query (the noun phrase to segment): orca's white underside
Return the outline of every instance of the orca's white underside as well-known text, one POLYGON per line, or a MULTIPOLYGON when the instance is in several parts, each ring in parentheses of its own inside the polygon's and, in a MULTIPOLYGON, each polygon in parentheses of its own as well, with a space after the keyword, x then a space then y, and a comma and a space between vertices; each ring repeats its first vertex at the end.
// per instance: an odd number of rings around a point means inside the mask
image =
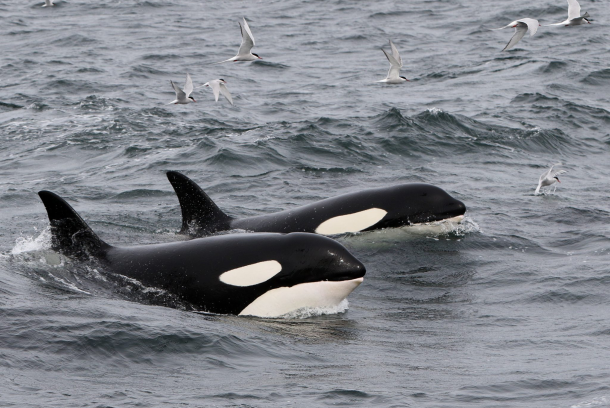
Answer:
POLYGON ((421 223, 405 226, 401 228, 414 232, 433 233, 441 233, 451 229, 455 228, 456 224, 460 224, 464 220, 465 216, 463 215, 458 216, 438 221, 431 222, 425 223, 421 223))
POLYGON ((260 296, 243 310, 238 314, 243 316, 272 317, 278 317, 303 308, 320 308, 333 307, 338 305, 355 289, 363 282, 363 277, 357 279, 342 281, 325 281, 306 283, 301 284, 290 287, 283 287, 274 289, 267 292, 260 296))

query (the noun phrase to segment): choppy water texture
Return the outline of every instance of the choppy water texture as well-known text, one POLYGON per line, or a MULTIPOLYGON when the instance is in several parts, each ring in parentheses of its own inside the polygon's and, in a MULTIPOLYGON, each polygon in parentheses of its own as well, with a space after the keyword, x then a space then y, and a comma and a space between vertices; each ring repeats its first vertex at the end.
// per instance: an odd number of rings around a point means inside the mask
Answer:
POLYGON ((42 1, 0 1, 0 406, 31 407, 281 407, 292 406, 433 407, 610 407, 610 205, 608 201, 610 98, 609 6, 606 1, 580 0, 595 22, 581 27, 544 27, 508 52, 501 53, 513 30, 488 31, 522 17, 538 18, 543 24, 565 20, 567 5, 564 0, 364 2, 133 0, 62 1, 55 8, 41 8, 42 1), (346 312, 271 320, 202 315, 186 311, 171 297, 84 265, 76 265, 48 251, 47 215, 35 192, 45 188, 66 197, 106 242, 123 245, 177 240, 180 216, 177 200, 165 176, 166 170, 180 170, 195 180, 232 216, 250 216, 289 208, 342 193, 406 182, 429 182, 445 189, 468 205, 467 221, 462 229, 446 233, 403 231, 369 233, 339 238, 368 268, 364 283, 351 295, 346 312), (194 91, 198 103, 185 106, 166 105, 175 97, 168 80, 182 84, 188 71, 197 85, 223 77, 234 95, 235 108, 223 100, 215 104, 209 88, 194 91), (239 18, 248 17, 262 62, 211 65, 234 55, 240 43, 239 18), (408 84, 395 87, 374 83, 385 76, 389 66, 381 50, 391 38, 402 53, 408 84), (561 161, 567 171, 555 194, 533 196, 539 175, 551 164, 561 161))

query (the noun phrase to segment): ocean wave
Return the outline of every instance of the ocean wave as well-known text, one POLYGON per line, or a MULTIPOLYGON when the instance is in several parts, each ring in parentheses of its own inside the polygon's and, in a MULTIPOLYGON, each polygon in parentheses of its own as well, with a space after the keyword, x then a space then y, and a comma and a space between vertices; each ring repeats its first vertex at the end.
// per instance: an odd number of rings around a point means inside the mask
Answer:
POLYGON ((278 62, 259 60, 252 64, 253 69, 275 69, 282 70, 290 68, 289 66, 278 62))
POLYGON ((381 142, 387 151, 396 154, 412 155, 416 153, 434 156, 444 156, 456 154, 475 153, 490 149, 492 150, 505 149, 510 152, 516 149, 529 152, 547 152, 563 153, 587 146, 582 142, 571 138, 559 129, 519 129, 482 122, 462 115, 456 115, 440 110, 431 109, 420 113, 413 117, 405 117, 398 110, 393 108, 373 119, 373 123, 389 134, 381 142))
POLYGON ((116 88, 112 85, 103 85, 98 83, 94 83, 88 80, 74 79, 55 79, 57 80, 48 81, 44 87, 45 90, 56 93, 59 92, 74 94, 93 93, 103 93, 116 88))
POLYGON ((175 196, 175 193, 160 190, 144 189, 136 189, 132 190, 126 191, 114 195, 111 199, 121 201, 133 199, 147 198, 154 197, 175 196))
POLYGON ((573 290, 569 290, 566 288, 558 288, 556 289, 543 291, 530 296, 525 300, 529 303, 541 303, 564 304, 577 304, 583 302, 590 304, 598 304, 603 301, 603 296, 595 294, 583 293, 573 290))
POLYGON ((596 397, 590 400, 584 401, 570 406, 570 408, 610 408, 610 396, 599 396, 601 397, 596 397))
MULTIPOLYGON (((150 76, 167 76, 171 75, 169 72, 161 70, 157 66, 153 66, 144 64, 138 64, 140 65, 131 66, 129 71, 125 73, 121 74, 121 76, 126 76, 129 78, 147 78, 150 76)), ((181 87, 183 86, 184 76, 179 79, 174 77, 174 82, 181 83, 182 81, 181 87)))
POLYGON ((321 402, 324 401, 324 404, 339 405, 352 405, 364 403, 370 406, 374 406, 378 404, 382 404, 386 401, 384 398, 377 394, 367 392, 354 389, 335 389, 323 393, 318 396, 317 400, 321 402))
POLYGON ((606 68, 601 70, 595 71, 588 74, 582 81, 584 83, 589 84, 587 85, 601 86, 610 84, 610 68, 606 68))
POLYGON ((24 107, 23 106, 11 103, 1 102, 0 103, 0 110, 3 111, 8 111, 16 109, 20 109, 24 107))
MULTIPOLYGON (((55 360, 64 356, 82 363, 93 360, 104 361, 104 365, 122 367, 128 362, 140 365, 156 365, 159 357, 165 355, 174 358, 187 357, 191 355, 207 356, 207 362, 199 361, 211 368, 216 366, 231 367, 233 358, 263 357, 271 358, 275 356, 268 348, 257 342, 252 342, 231 334, 204 333, 194 330, 184 329, 175 329, 169 332, 162 327, 153 327, 142 321, 130 322, 126 319, 108 320, 103 317, 98 321, 75 321, 59 316, 54 316, 49 324, 41 324, 36 328, 24 328, 17 333, 21 340, 20 345, 14 344, 9 348, 18 350, 37 349, 37 345, 44 340, 44 352, 55 360)), ((4 346, 10 342, 0 336, 0 341, 4 346)), ((23 358, 23 354, 18 352, 18 356, 23 358)))
POLYGON ((610 123, 610 111, 603 108, 592 106, 574 102, 557 97, 549 96, 538 93, 526 93, 520 94, 513 98, 512 103, 529 104, 534 112, 545 115, 551 118, 555 123, 564 125, 567 129, 572 127, 575 122, 579 127, 588 127, 592 125, 597 121, 602 125, 610 123))
POLYGON ((140 57, 141 59, 146 60, 160 61, 175 60, 180 58, 180 55, 174 54, 173 53, 159 54, 153 53, 155 54, 147 54, 140 57))
POLYGON ((568 66, 567 62, 561 61, 552 61, 542 66, 538 69, 539 72, 543 74, 547 74, 559 72, 564 72, 568 66))
POLYGON ((167 7, 167 2, 163 1, 158 1, 142 0, 138 0, 134 3, 137 7, 141 7, 148 8, 146 7, 154 8, 158 8, 167 7))
POLYGON ((96 39, 92 38, 79 34, 71 34, 71 35, 50 41, 50 45, 61 47, 72 46, 90 46, 98 42, 96 39))
POLYGON ((110 99, 102 97, 95 95, 89 95, 78 103, 78 108, 87 111, 91 111, 112 110, 116 109, 116 104, 110 99))
POLYGON ((294 170, 300 170, 304 172, 312 173, 316 174, 335 173, 342 173, 346 174, 355 173, 362 173, 362 170, 357 168, 345 167, 320 167, 300 166, 296 166, 294 170))

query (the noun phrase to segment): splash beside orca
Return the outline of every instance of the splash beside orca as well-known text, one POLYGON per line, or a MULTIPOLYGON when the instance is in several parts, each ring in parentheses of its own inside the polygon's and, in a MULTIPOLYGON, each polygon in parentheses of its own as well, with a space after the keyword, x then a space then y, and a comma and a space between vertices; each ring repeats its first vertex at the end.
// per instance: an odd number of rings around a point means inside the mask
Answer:
POLYGON ((270 214, 240 219, 236 219, 225 214, 195 182, 177 171, 169 171, 167 176, 178 197, 182 212, 182 224, 181 233, 199 237, 230 229, 241 229, 256 232, 306 232, 324 235, 333 235, 388 228, 394 228, 449 219, 462 220, 466 210, 465 205, 438 187, 427 184, 416 183, 370 189, 326 199, 300 207, 270 214))
POLYGON ((124 247, 114 247, 101 240, 65 200, 51 192, 41 190, 39 194, 47 211, 51 227, 53 249, 67 256, 84 261, 92 259, 101 263, 111 271, 137 280, 146 286, 164 289, 199 310, 211 313, 276 317, 307 307, 334 307, 345 299, 363 280, 366 268, 340 244, 332 239, 313 234, 296 233, 286 234, 263 233, 226 235, 178 242, 124 247))

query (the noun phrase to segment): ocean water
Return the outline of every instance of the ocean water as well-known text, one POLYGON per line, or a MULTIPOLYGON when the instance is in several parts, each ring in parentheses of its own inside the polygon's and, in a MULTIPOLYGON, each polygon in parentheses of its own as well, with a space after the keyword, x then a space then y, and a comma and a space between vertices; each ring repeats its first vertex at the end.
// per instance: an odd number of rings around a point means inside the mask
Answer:
POLYGON ((610 9, 605 1, 580 0, 594 23, 577 27, 541 27, 534 37, 527 36, 510 52, 501 52, 513 30, 489 31, 522 17, 538 18, 542 24, 564 21, 568 8, 564 0, 466 1, 253 1, 137 0, 59 1, 55 8, 41 8, 42 1, 0 0, 0 347, 0 407, 274 407, 337 406, 386 407, 610 407, 610 205, 608 198, 610 134, 610 9), (337 238, 368 267, 364 282, 337 310, 311 310, 276 320, 195 314, 165 293, 64 258, 49 250, 48 218, 36 193, 44 188, 64 196, 103 239, 117 245, 176 241, 181 220, 178 201, 164 174, 169 170, 180 170, 200 184, 226 212, 239 218, 282 210, 343 193, 407 182, 435 183, 467 205, 467 220, 458 228, 381 231, 337 238), (196 104, 168 105, 174 96, 169 80, 182 84, 188 71, 197 87, 214 78, 226 79, 236 105, 215 101, 209 88, 195 89, 196 104), (213 65, 234 55, 241 41, 238 20, 247 17, 263 61, 213 65), (412 81, 400 86, 379 85, 389 66, 381 50, 390 38, 399 47, 404 63, 402 74, 412 81), (540 174, 559 161, 567 171, 554 193, 533 196, 540 174))

